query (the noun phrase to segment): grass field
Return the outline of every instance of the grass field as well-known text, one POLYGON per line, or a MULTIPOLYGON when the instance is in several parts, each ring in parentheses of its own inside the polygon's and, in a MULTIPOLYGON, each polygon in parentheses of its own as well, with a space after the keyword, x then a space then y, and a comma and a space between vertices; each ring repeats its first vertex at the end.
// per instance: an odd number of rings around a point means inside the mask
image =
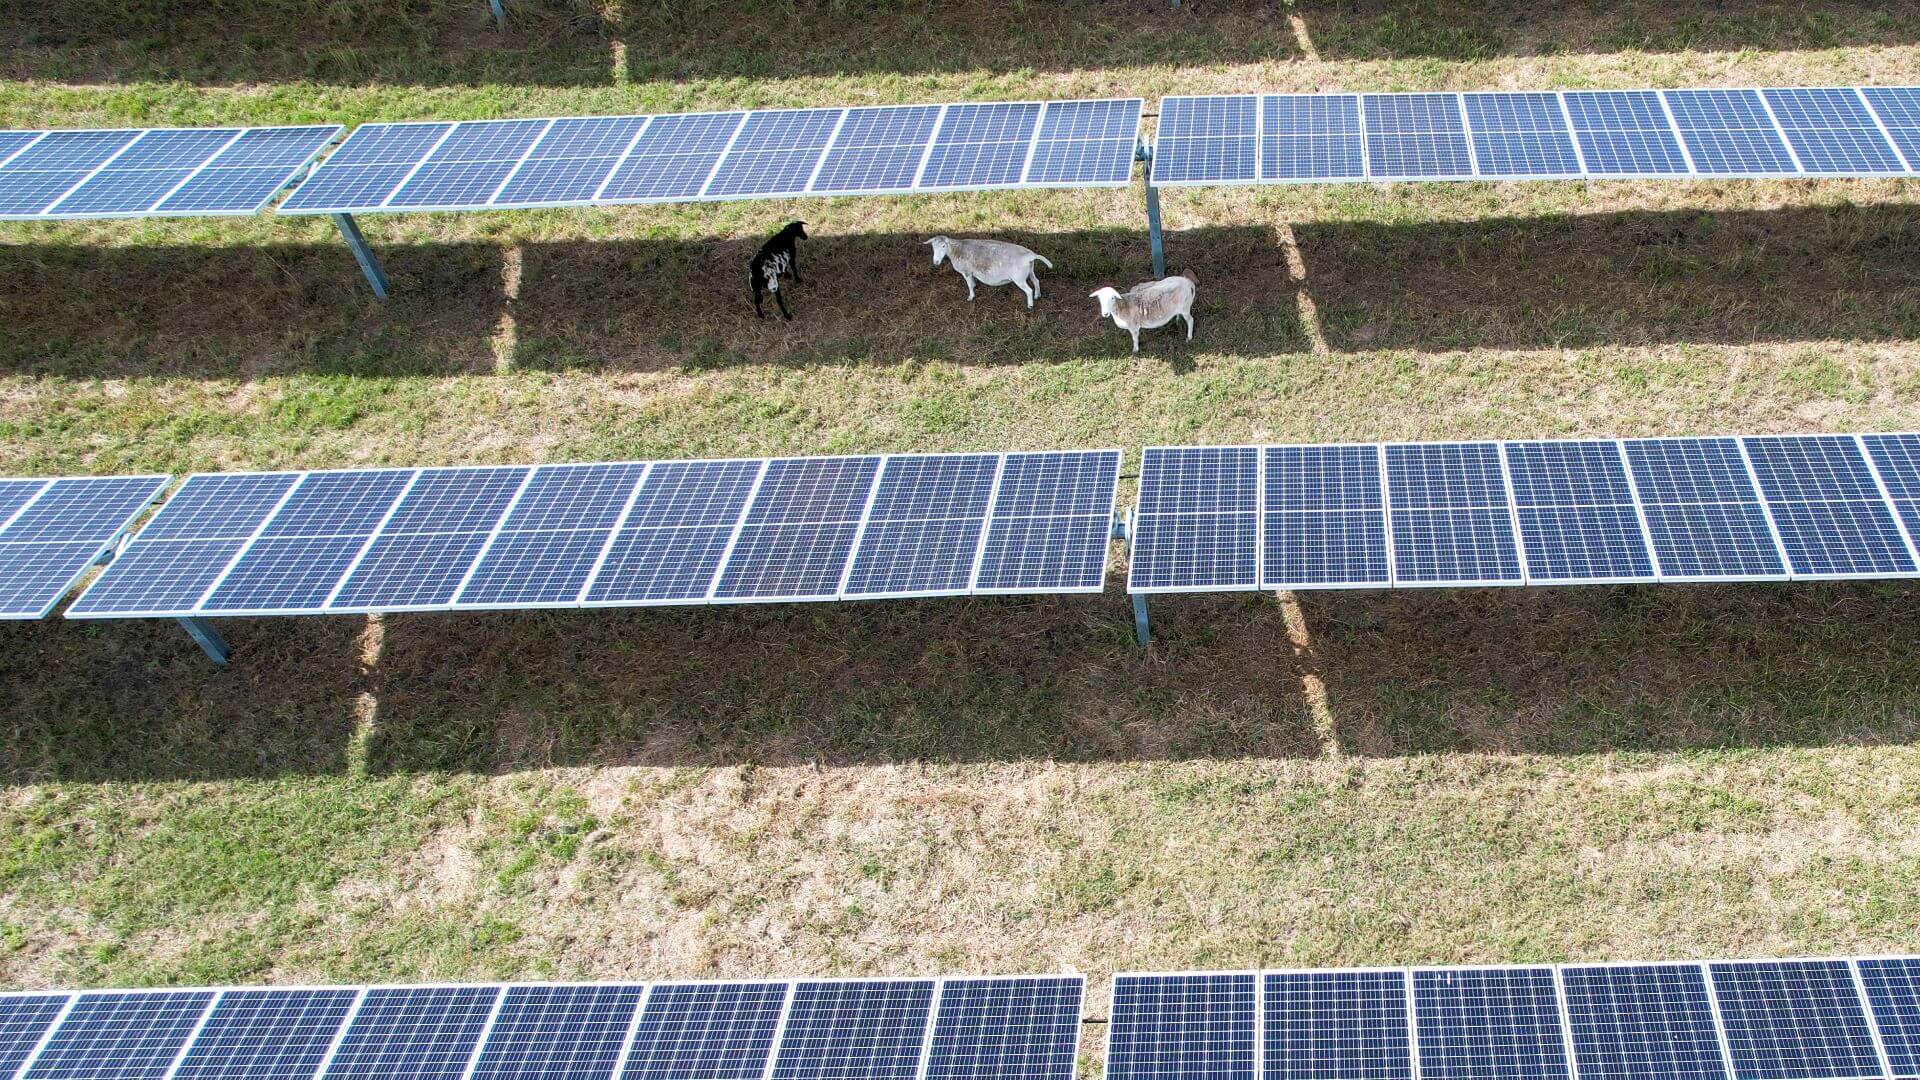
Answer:
MULTIPOLYGON (((172 624, 12 624, 0 632, 0 982, 15 984, 824 975, 1225 967, 1909 951, 1920 919, 1920 588, 1905 585, 1725 586, 1167 598, 1156 602, 1157 645, 1136 650, 1118 581, 1106 596, 784 608, 235 621, 236 663, 215 671, 172 624)), ((1085 293, 1147 276, 1141 190, 362 219, 397 288, 379 304, 324 221, 276 219, 0 227, 0 473, 15 474, 1428 437, 1616 436, 1920 427, 1920 184, 1894 181, 1406 186, 1168 192, 1169 263, 1200 276, 1197 339, 1154 333, 1137 357, 1085 293), (937 232, 1018 238, 1057 263, 1038 308, 929 266, 922 238, 937 232), (796 215, 814 231, 791 325, 750 317, 740 268, 760 237, 796 215)), ((842 0, 522 5, 503 36, 477 0, 252 1, 54 0, 0 7, 0 126, 257 123, 1273 89, 1904 83, 1920 80, 1920 19, 1896 0, 1574 2, 1355 0, 1321 3, 842 0)))

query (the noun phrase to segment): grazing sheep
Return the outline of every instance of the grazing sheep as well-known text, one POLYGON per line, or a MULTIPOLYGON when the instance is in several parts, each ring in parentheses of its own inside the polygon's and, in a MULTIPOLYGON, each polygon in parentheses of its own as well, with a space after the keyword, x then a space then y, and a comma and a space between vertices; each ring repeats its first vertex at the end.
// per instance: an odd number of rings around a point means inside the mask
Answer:
POLYGON ((1135 286, 1124 295, 1109 286, 1097 290, 1089 296, 1099 301, 1102 316, 1112 318, 1116 325, 1131 332, 1134 352, 1139 352, 1139 331, 1166 325, 1177 317, 1185 320, 1188 340, 1192 339, 1194 325, 1191 311, 1197 288, 1197 279, 1190 271, 1181 275, 1135 286))
POLYGON ((976 239, 951 239, 945 236, 936 236, 924 242, 932 246, 933 264, 937 267, 944 259, 950 260, 953 267, 967 282, 969 302, 975 298, 975 282, 990 286, 1013 284, 1026 296, 1028 308, 1032 308, 1041 291, 1034 263, 1043 263, 1052 269, 1054 265, 1044 257, 1017 244, 994 240, 976 239))
POLYGON ((780 278, 785 275, 799 284, 796 241, 808 238, 802 221, 794 221, 772 236, 751 258, 749 268, 750 286, 756 317, 764 318, 762 299, 765 292, 772 292, 783 318, 790 321, 792 317, 786 308, 780 287, 780 278))

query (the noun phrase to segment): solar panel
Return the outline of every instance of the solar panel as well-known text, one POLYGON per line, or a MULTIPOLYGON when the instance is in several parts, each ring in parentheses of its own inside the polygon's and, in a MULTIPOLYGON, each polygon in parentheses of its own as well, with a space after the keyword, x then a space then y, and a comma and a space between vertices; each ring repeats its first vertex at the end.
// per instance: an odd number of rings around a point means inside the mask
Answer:
POLYGON ((708 199, 805 194, 825 150, 846 113, 842 109, 807 109, 750 113, 702 194, 708 199))
POLYGON ((1569 583, 1650 580, 1655 576, 1650 551, 1618 444, 1611 441, 1560 441, 1552 442, 1516 442, 1504 444, 1529 581, 1569 583))
POLYGON ((856 108, 848 110, 811 186, 812 193, 841 195, 898 193, 913 188, 942 109, 937 104, 856 108))
POLYGON ((1420 969, 1413 973, 1420 1076, 1425 1080, 1504 1080, 1569 1077, 1554 974, 1549 967, 1487 968, 1420 969))
POLYGON ((1106 1076, 1114 1080, 1255 1080, 1259 1017, 1257 975, 1250 973, 1193 973, 1185 974, 1116 974, 1106 1056, 1106 1076))
POLYGON ((915 1080, 928 1030, 935 984, 932 980, 875 981, 801 982, 795 985, 768 1075, 769 1080, 915 1080))
POLYGON ((1340 180, 1357 180, 1365 177, 1365 147, 1361 127, 1359 98, 1355 95, 1267 95, 1261 99, 1260 179, 1265 182, 1340 180))
POLYGON ((1753 90, 1670 90, 1661 91, 1687 148, 1696 174, 1709 176, 1792 175, 1800 170, 1759 94, 1753 90))
POLYGON ((1626 177, 1668 177, 1690 173, 1689 163, 1658 92, 1649 90, 1625 91, 1567 92, 1562 95, 1587 173, 1597 176, 1626 177))
POLYGON ((1855 966, 1893 1075, 1897 1077, 1920 1076, 1920 958, 1862 958, 1855 966))
POLYGON ((440 468, 423 470, 340 583, 325 609, 334 612, 428 610, 446 607, 464 583, 500 521, 530 479, 533 470, 520 466, 440 468))
POLYGON ((836 597, 858 528, 873 495, 881 459, 875 457, 780 459, 770 463, 728 554, 712 594, 712 600, 753 601, 824 600, 836 597))
POLYGON ((734 461, 656 462, 637 489, 635 501, 584 594, 586 604, 660 604, 702 602, 707 596, 748 501, 765 469, 765 461, 734 461))
POLYGON ((400 496, 407 491, 418 474, 411 470, 369 470, 331 473, 312 473, 302 477, 285 502, 206 594, 198 609, 209 613, 226 614, 318 612, 348 569, 353 565, 400 496))
POLYGON ((454 606, 466 608, 548 607, 576 602, 608 546, 614 530, 648 467, 643 463, 541 466, 535 473, 454 600, 454 606))
POLYGON ((1260 450, 1254 447, 1152 448, 1145 449, 1130 548, 1128 589, 1134 592, 1173 591, 1210 591, 1258 588, 1260 450))
POLYGON ((1761 93, 1794 152, 1804 173, 1849 176, 1903 172, 1903 163, 1855 89, 1767 89, 1761 93))
POLYGON ((791 987, 786 983, 669 983, 653 985, 641 1012, 620 1080, 763 1080, 791 987))
POLYGON ((392 209, 424 210, 435 209, 459 210, 486 206, 551 124, 550 120, 466 121, 455 126, 395 189, 384 205, 392 209))
POLYGON ((610 1080, 619 1064, 631 1023, 646 988, 638 985, 553 985, 508 987, 468 1080, 610 1080))
POLYGON ((1910 171, 1920 172, 1920 88, 1887 88, 1869 87, 1862 90, 1863 96, 1904 159, 1910 171))
POLYGON ((499 207, 565 206, 591 202, 636 141, 650 119, 645 116, 569 117, 554 121, 495 193, 491 205, 499 207))
POLYGON ((1887 503, 1856 439, 1850 436, 1747 437, 1742 441, 1795 576, 1828 578, 1901 576, 1920 573, 1913 550, 1887 503))
POLYGON ((1474 174, 1473 153, 1464 128, 1460 95, 1423 93, 1419 94, 1370 94, 1362 96, 1369 176, 1375 179, 1428 180, 1471 178, 1474 174))
POLYGON ((1554 178, 1577 177, 1584 173, 1571 133, 1570 124, 1556 93, 1471 93, 1463 95, 1479 175, 1498 177, 1554 178))
POLYGON ((1628 440, 1623 444, 1661 577, 1666 580, 1765 580, 1786 578, 1786 566, 1737 441, 1729 438, 1628 440))
POLYGON ((1432 443, 1428 444, 1391 444, 1385 447, 1395 583, 1405 586, 1424 585, 1519 584, 1524 581, 1515 540, 1514 525, 1498 443, 1432 443))
POLYGON ((609 203, 654 202, 697 199, 701 195, 720 160, 745 121, 747 113, 728 113, 679 115, 654 117, 592 201, 609 203))
POLYGON ((457 126, 444 121, 361 125, 278 207, 278 213, 321 213, 360 212, 381 209, 393 192, 457 126))
MULTIPOLYGON (((72 999, 68 994, 26 993, 0 995, 0 1080, 10 1080, 41 1041, 46 1032, 60 1016, 72 999)), ((0 143, 0 153, 4 153, 4 143, 0 143)))
POLYGON ((1263 1078, 1270 1080, 1412 1080, 1406 976, 1401 970, 1383 971, 1314 971, 1270 973, 1264 976, 1263 1009, 1263 1078))
POLYGON ((165 476, 0 480, 0 619, 34 619, 44 617, 164 489, 170 479, 165 476))
POLYGON ((941 984, 922 1080, 1072 1080, 1076 1074, 1085 980, 1082 976, 946 979, 941 984))
POLYGON ((255 213, 300 173, 343 129, 335 124, 302 127, 114 130, 104 131, 0 132, 0 219, 67 219, 146 216, 237 215, 255 213))
POLYGON ((999 455, 897 455, 886 460, 842 590, 844 597, 880 596, 953 595, 969 592, 978 559, 985 518, 999 472, 999 455))
POLYGON ((1708 965, 1736 1080, 1802 1080, 1883 1076, 1873 1038, 1849 968, 1844 960, 1717 963, 1708 965))
POLYGON ((462 1080, 502 991, 497 987, 439 986, 367 990, 322 1075, 330 1080, 462 1080))
POLYGON ((223 991, 169 1080, 310 1080, 318 1070, 359 994, 351 989, 252 990, 234 989, 223 991))
POLYGON ((1012 453, 1005 456, 989 517, 986 537, 972 591, 976 593, 1095 593, 1104 588, 1120 462, 1119 450, 1012 453))
POLYGON ((211 991, 179 992, 98 992, 81 994, 21 1076, 21 1080, 162 1080, 215 997, 211 991))
POLYGON ((1053 187, 1126 186, 1131 180, 1143 102, 1139 98, 1084 101, 1050 101, 1044 109, 1025 178, 1026 186, 1053 187))
POLYGON ((1252 95, 1223 95, 1199 97, 1163 97, 1151 171, 1156 185, 1250 183, 1260 179, 1261 99, 1252 95))
POLYGON ((920 191, 963 190, 1018 186, 1023 182, 1043 106, 1039 101, 1018 103, 954 104, 946 106, 915 188, 920 191))
POLYGON ((1278 446, 1265 450, 1263 505, 1264 536, 1261 581, 1265 588, 1375 587, 1389 584, 1390 576, 1379 447, 1368 445, 1278 446))
POLYGON ((1725 1080, 1727 1075, 1704 973, 1698 964, 1650 964, 1609 966, 1571 966, 1560 969, 1577 1074, 1584 1080, 1725 1080))

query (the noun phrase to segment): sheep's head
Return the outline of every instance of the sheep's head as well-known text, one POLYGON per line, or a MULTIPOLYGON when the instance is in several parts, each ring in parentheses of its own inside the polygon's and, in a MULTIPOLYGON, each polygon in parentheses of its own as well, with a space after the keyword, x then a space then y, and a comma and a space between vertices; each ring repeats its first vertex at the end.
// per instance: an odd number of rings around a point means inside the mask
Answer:
POLYGON ((1110 316, 1114 313, 1115 304, 1120 295, 1113 287, 1103 287, 1088 295, 1099 302, 1102 316, 1110 316))
POLYGON ((809 239, 808 235, 804 227, 805 223, 801 221, 793 221, 783 228, 782 233, 790 235, 796 239, 809 239))
POLYGON ((950 239, 944 235, 931 238, 924 242, 932 247, 932 253, 933 265, 937 267, 947 258, 950 252, 950 239))

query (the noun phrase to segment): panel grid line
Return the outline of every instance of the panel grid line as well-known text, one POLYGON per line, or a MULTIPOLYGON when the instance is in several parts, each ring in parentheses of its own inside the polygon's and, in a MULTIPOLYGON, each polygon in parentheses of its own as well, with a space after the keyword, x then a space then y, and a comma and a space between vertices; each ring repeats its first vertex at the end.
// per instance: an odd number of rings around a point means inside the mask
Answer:
POLYGON ((942 130, 950 105, 941 104, 931 126, 920 160, 915 169, 912 180, 908 186, 908 190, 918 189, 923 181, 925 172, 937 144, 939 134, 942 130))
POLYGON ((1560 965, 1555 965, 1552 972, 1554 989, 1561 1030, 1562 1042, 1568 1070, 1569 1080, 1582 1080, 1582 1076, 1573 1036, 1573 1032, 1568 997, 1564 983, 1564 975, 1560 965))
POLYGON ((742 112, 725 145, 720 151, 699 190, 701 198, 708 197, 708 192, 724 164, 731 155, 740 137, 749 124, 753 112, 742 112))
MULTIPOLYGON (((772 459, 759 461, 759 468, 743 502, 731 536, 717 564, 706 597, 709 602, 713 601, 731 563, 747 524, 748 518, 764 481, 771 469, 772 459)), ((769 1068, 771 1068, 771 1051, 769 1068)))
POLYGON ((1531 583, 1534 574, 1518 510, 1518 493, 1513 481, 1508 442, 1504 440, 1497 444, 1502 476, 1507 492, 1506 504, 1515 539, 1515 545, 1522 585, 1531 583))
POLYGON ((427 470, 415 469, 401 488, 391 504, 375 525, 352 560, 348 562, 325 598, 318 606, 322 609, 331 608, 347 584, 357 572, 370 551, 427 470))
MULTIPOLYGON (((622 533, 626 528, 635 506, 657 462, 646 462, 635 480, 624 505, 611 527, 599 554, 584 580, 576 597, 576 602, 583 604, 587 601, 622 533)), ((636 1009, 636 1020, 644 1005, 644 1001, 636 1009)), ((648 983, 647 990, 650 994, 652 984, 648 983)))
POLYGON ((1468 157, 1470 173, 1474 176, 1483 176, 1479 162, 1474 131, 1467 113, 1464 94, 1456 93, 1451 96, 1460 122, 1468 157))
POLYGON ((379 205, 382 209, 389 206, 392 202, 408 185, 432 157, 452 136, 461 126, 460 122, 449 123, 447 127, 434 142, 413 164, 411 168, 396 182, 379 205))
POLYGON ((1627 456, 1625 444, 1622 440, 1611 440, 1619 459, 1637 519, 1641 527, 1643 547, 1655 580, 1663 579, 1665 575, 1653 539, 1654 535, 1631 463, 1627 456))
POLYGON ((488 205, 492 205, 522 170, 542 141, 551 131, 558 119, 548 119, 536 135, 530 138, 524 151, 484 201, 488 205))
POLYGON ((604 192, 627 163, 639 142, 652 127, 658 116, 648 115, 633 134, 607 173, 596 187, 592 197, 592 202, 599 203, 604 197, 604 192))
POLYGON ((0 520, 0 533, 2 533, 16 521, 22 517, 51 490, 56 481, 50 478, 42 479, 40 486, 31 497, 26 500, 3 520, 0 520))
MULTIPOLYGON (((1424 1076, 1417 1026, 1416 994, 1413 973, 1410 968, 1401 969, 1403 991, 1407 1005, 1405 1012, 1406 1026, 1406 1036, 1409 1048, 1409 1061, 1412 1080, 1423 1080, 1424 1076)), ((1382 471, 1384 485, 1384 461, 1382 471)), ((1383 501, 1386 494, 1383 490, 1383 501)))
POLYGON ((1569 139, 1583 175, 1590 175, 1591 171, 1588 165, 1585 150, 1574 123, 1570 108, 1567 103, 1565 92, 1555 91, 1553 95, 1569 134, 1569 139))
POLYGON ((1773 125, 1776 133, 1798 172, 1805 173, 1809 171, 1806 167, 1785 126, 1780 120, 1767 94, 1756 90, 1754 94, 1773 125))
MULTIPOLYGON (((1267 567, 1266 548, 1266 481, 1268 452, 1263 447, 1255 449, 1254 526, 1255 539, 1254 550, 1254 589, 1259 591, 1266 585, 1265 576, 1267 567)), ((1262 979, 1256 1004, 1261 1010, 1260 1015, 1264 1017, 1264 979, 1262 979)), ((1261 1080, 1257 1064, 1255 1080, 1261 1080)), ((1131 550, 1129 550, 1129 568, 1131 571, 1131 550)), ((1264 1058, 1264 1054, 1258 1054, 1256 1059, 1264 1058)))
POLYGON ((1701 972, 1714 1029, 1719 1046, 1726 1080, 1739 1080, 1729 1037, 1719 1001, 1719 995, 1711 963, 1702 963, 1694 966, 1701 972))
MULTIPOLYGON (((848 117, 853 110, 849 108, 843 108, 836 119, 834 126, 821 150, 817 159, 805 183, 798 186, 801 192, 812 192, 820 174, 834 150, 848 117)), ((929 148, 931 144, 932 134, 929 132, 929 148)))
POLYGON ((786 1032, 793 1005, 798 992, 799 982, 793 981, 785 983, 781 1009, 774 1029, 768 1044, 766 1061, 763 1069, 762 1080, 772 1080, 775 1068, 786 1032))
POLYGON ((25 143, 0 159, 0 168, 4 168, 16 158, 28 152, 51 134, 51 130, 41 130, 25 143))
POLYGON ((1700 171, 1693 157, 1692 151, 1664 90, 1655 90, 1654 95, 1661 105, 1675 142, 1687 165, 1687 173, 1699 177, 1700 171))
POLYGON ((458 583, 448 595, 447 605, 458 604, 462 595, 503 532, 506 524, 535 478, 542 470, 542 465, 527 468, 519 486, 505 504, 487 537, 475 553, 458 583))
POLYGON ((1023 185, 1031 183, 1030 179, 1033 160, 1036 154, 1042 132, 1045 128, 1046 113, 1053 107, 1049 104, 1043 104, 1040 110, 1035 116, 1020 174, 1020 181, 1023 185))
POLYGON ((252 129, 240 128, 230 138, 179 181, 158 198, 152 201, 146 208, 146 212, 151 212, 167 202, 174 195, 208 169, 212 162, 246 135, 252 129))
POLYGON ((835 596, 845 596, 861 543, 867 531, 883 477, 889 464, 897 455, 882 455, 876 465, 858 522, 847 550, 846 560, 834 591, 835 596))
POLYGON ((1886 1078, 1898 1075, 1895 1071, 1881 1031, 1872 1000, 1865 987, 1856 958, 1848 958, 1846 962, 1855 995, 1861 1003, 1865 1020, 1882 1073, 1886 1078))
MULTIPOLYGON (((1388 583, 1393 586, 1399 586, 1398 563, 1391 519, 1392 505, 1388 463, 1384 444, 1375 444, 1374 448, 1378 469, 1385 552, 1387 563, 1388 583)), ((1410 1018, 1413 1011, 1411 1004, 1413 1000, 1412 987, 1409 981, 1408 996, 1410 1018)))
POLYGON ((919 1056, 914 1075, 915 1080, 926 1080, 932 1053, 934 1035, 945 988, 949 980, 942 978, 935 982, 932 992, 926 1021, 924 1026, 919 1056))
POLYGON ((1737 437, 1732 440, 1737 448, 1761 510, 1777 549, 1781 554, 1783 566, 1790 580, 1800 575, 1794 570, 1791 551, 1785 543, 1773 512, 1772 501, 1766 495, 1765 488, 1761 485, 1758 471, 1754 465, 1744 437, 1737 437))
POLYGON ((1876 486, 1882 499, 1888 507, 1895 526, 1906 545, 1909 553, 1914 559, 1916 566, 1920 566, 1920 546, 1917 546, 1904 515, 1900 513, 1898 507, 1876 461, 1861 435, 1856 433, 1851 438, 1876 486))
MULTIPOLYGON (((492 1007, 477 1035, 467 1061, 460 1075, 460 1080, 471 1080, 509 995, 508 987, 501 986, 494 995, 492 1007)), ((534 470, 529 470, 529 478, 534 470)), ((503 512, 502 521, 506 517, 503 512)))
POLYGON ((47 216, 63 201, 92 180, 135 146, 149 132, 139 131, 131 139, 94 167, 76 182, 46 204, 40 212, 40 216, 47 216))
POLYGON ((1913 159, 1902 146, 1899 139, 1895 138, 1893 132, 1865 96, 1864 89, 1860 87, 1851 87, 1851 91, 1879 132, 1893 150, 1894 154, 1904 163, 1909 171, 1920 171, 1920 162, 1913 159))
POLYGON ((185 1038, 162 1075, 162 1080, 173 1080, 181 1066, 227 992, 223 989, 213 993, 209 999, 205 1009, 185 1038))
POLYGON ((78 992, 70 995, 53 1020, 40 1035, 35 1045, 13 1073, 14 1077, 25 1077, 30 1069, 35 1067, 57 1032, 65 1023, 84 995, 78 992))
POLYGON ((982 527, 978 538, 971 572, 968 579, 968 593, 971 594, 977 589, 984 562, 986 550, 1005 472, 1007 453, 998 454, 988 500, 982 516, 982 527))
POLYGON ((266 513, 252 534, 247 537, 224 567, 215 575, 208 586, 186 609, 195 612, 200 611, 241 561, 250 552, 283 509, 315 474, 305 473, 289 486, 272 508, 266 513))

